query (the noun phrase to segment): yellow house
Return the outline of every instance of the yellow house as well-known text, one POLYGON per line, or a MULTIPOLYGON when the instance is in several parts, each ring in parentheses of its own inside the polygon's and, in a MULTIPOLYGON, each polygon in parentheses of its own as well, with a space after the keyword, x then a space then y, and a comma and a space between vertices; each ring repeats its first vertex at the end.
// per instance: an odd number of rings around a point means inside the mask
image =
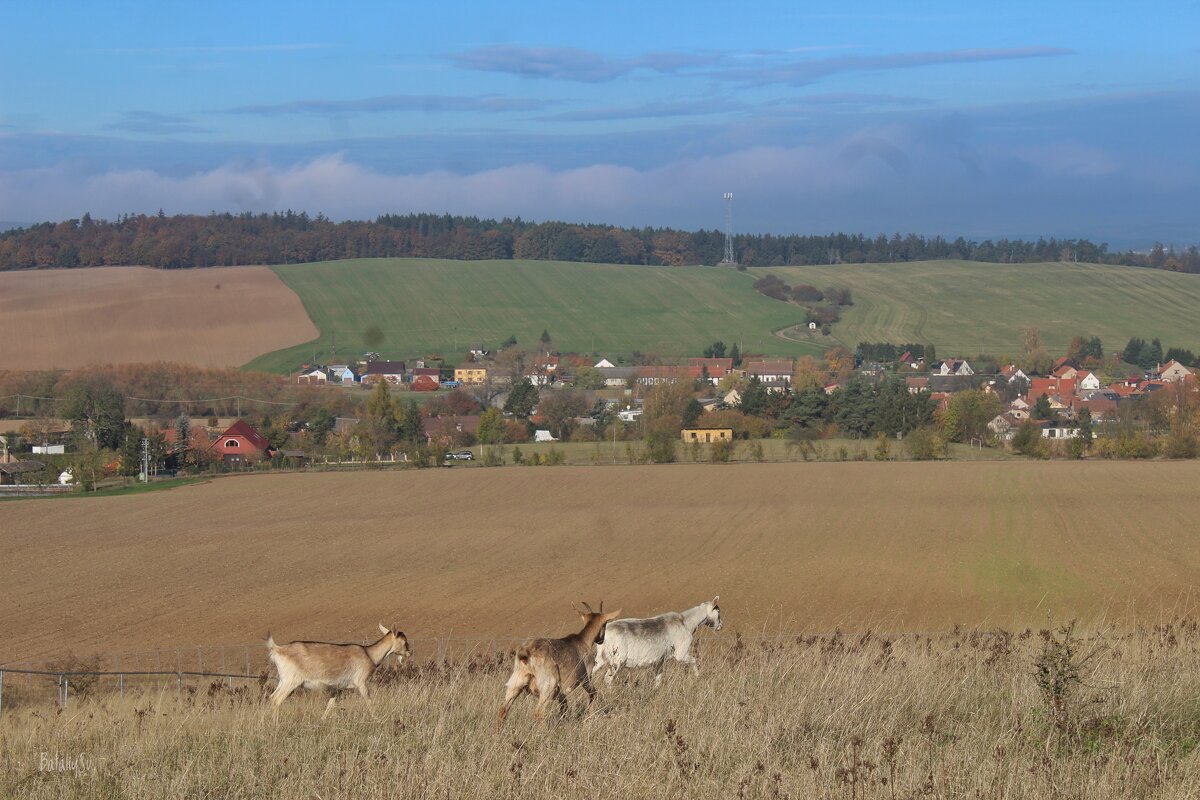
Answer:
POLYGON ((722 441, 730 441, 734 438, 732 428, 684 428, 681 432, 681 437, 683 442, 688 443, 694 442, 707 443, 722 441))
POLYGON ((479 364, 472 363, 463 365, 455 368, 454 379, 460 383, 465 385, 474 384, 476 385, 485 383, 487 379, 487 368, 479 364))

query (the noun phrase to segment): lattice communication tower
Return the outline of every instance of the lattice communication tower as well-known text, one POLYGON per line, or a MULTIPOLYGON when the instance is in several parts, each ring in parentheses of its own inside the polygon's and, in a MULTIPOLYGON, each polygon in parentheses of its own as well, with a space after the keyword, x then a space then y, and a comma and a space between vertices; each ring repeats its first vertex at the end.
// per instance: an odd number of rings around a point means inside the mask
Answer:
POLYGON ((725 224, 724 257, 720 263, 723 265, 737 265, 734 253, 732 211, 733 193, 727 192, 723 195, 725 203, 725 224))

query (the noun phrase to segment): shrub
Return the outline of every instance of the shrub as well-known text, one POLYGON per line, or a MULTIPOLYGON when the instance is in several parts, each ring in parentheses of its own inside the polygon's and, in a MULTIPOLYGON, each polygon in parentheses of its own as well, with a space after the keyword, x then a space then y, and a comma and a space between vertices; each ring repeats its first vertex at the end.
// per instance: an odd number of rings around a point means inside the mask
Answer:
POLYGON ((645 437, 646 451, 650 461, 657 463, 673 463, 676 459, 676 443, 675 436, 668 429, 660 429, 649 432, 645 437))
POLYGON ((908 433, 904 439, 904 447, 909 457, 913 460, 932 460, 944 455, 946 448, 946 443, 933 427, 923 426, 908 433))
POLYGON ((523 463, 524 459, 524 455, 519 447, 514 447, 512 455, 513 463, 519 465, 523 463))
POLYGON ((874 453, 875 460, 882 461, 889 460, 890 456, 891 446, 889 438, 886 434, 881 432, 877 436, 877 444, 874 453))
POLYGON ((1020 425, 1010 444, 1014 452, 1031 457, 1046 458, 1049 453, 1042 436, 1040 426, 1031 420, 1025 420, 1020 425))
POLYGON ((824 299, 824 294, 814 286, 805 284, 801 284, 793 287, 791 291, 791 296, 793 301, 800 303, 819 302, 824 299))
POLYGON ((753 285, 756 290, 764 295, 778 300, 787 301, 790 293, 790 287, 778 277, 774 275, 767 275, 755 281, 753 285))
POLYGON ((716 441, 710 447, 710 460, 714 463, 728 463, 732 458, 734 450, 734 443, 731 441, 716 441))

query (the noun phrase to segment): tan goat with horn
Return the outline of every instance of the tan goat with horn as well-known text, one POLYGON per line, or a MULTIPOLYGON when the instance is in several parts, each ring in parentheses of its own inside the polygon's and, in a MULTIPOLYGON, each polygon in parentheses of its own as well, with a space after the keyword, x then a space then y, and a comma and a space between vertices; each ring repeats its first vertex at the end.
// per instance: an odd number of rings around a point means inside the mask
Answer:
POLYGON ((530 641, 518 649, 514 661, 513 672, 506 684, 505 698, 498 715, 496 727, 502 726, 514 700, 526 691, 539 699, 535 712, 537 719, 544 723, 546 709, 552 700, 558 700, 561 714, 566 712, 566 694, 581 686, 587 691, 589 707, 597 694, 590 681, 590 671, 595 645, 603 642, 605 627, 609 621, 619 616, 620 610, 604 614, 602 601, 599 612, 594 612, 587 603, 575 609, 583 621, 583 629, 577 633, 557 639, 541 638, 530 641))
POLYGON ((337 695, 342 689, 355 688, 368 703, 367 681, 382 661, 394 652, 400 662, 411 653, 407 638, 403 632, 392 630, 380 623, 381 638, 369 645, 298 641, 279 646, 268 632, 266 643, 268 654, 278 673, 278 685, 270 699, 277 709, 297 688, 326 689, 330 695, 324 714, 328 714, 333 708, 337 695))

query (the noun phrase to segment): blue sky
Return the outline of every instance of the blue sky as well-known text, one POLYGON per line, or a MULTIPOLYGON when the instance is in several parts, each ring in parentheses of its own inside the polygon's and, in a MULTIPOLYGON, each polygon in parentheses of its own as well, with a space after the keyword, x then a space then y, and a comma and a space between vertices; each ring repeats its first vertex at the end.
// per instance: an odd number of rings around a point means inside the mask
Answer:
POLYGON ((26 221, 118 213, 301 210, 342 218, 371 218, 381 213, 423 211, 693 228, 722 225, 721 193, 734 191, 736 228, 756 232, 903 231, 975 236, 1084 236, 1121 246, 1200 241, 1200 41, 1200 2, 816 3, 452 3, 137 3, 115 0, 104 4, 0 2, 0 220, 26 221))

